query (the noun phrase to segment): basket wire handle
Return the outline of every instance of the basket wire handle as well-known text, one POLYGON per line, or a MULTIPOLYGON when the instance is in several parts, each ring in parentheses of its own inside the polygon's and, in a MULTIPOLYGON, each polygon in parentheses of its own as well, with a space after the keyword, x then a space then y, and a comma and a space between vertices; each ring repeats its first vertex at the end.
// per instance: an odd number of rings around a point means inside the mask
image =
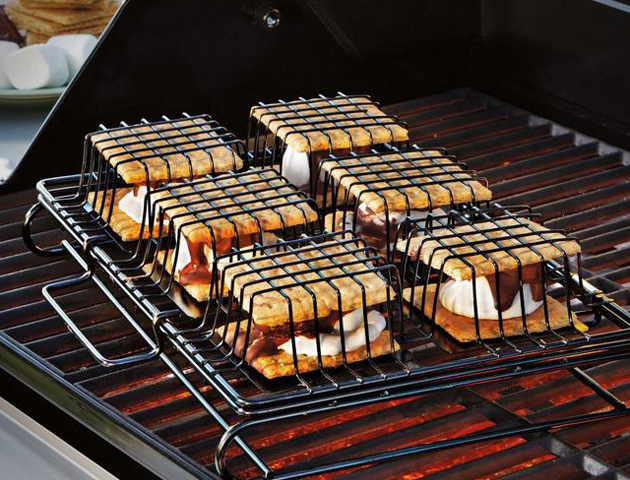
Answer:
POLYGON ((152 323, 154 336, 157 341, 152 340, 143 329, 127 311, 123 305, 118 301, 107 287, 94 273, 92 266, 83 260, 67 240, 62 240, 60 247, 68 251, 85 271, 82 275, 50 283, 42 288, 42 293, 44 297, 65 323, 67 327, 101 365, 108 367, 123 365, 150 360, 158 356, 162 350, 161 336, 158 334, 156 322, 152 323), (54 298, 51 291, 57 290, 82 283, 91 279, 92 280, 151 348, 150 351, 125 357, 113 359, 105 357, 80 329, 54 298))
POLYGON ((42 204, 38 202, 31 207, 26 214, 22 226, 22 235, 24 243, 31 252, 41 257, 45 257, 45 258, 62 256, 66 254, 66 249, 61 245, 44 248, 38 246, 34 241, 31 234, 31 228, 33 220, 42 209, 42 204))

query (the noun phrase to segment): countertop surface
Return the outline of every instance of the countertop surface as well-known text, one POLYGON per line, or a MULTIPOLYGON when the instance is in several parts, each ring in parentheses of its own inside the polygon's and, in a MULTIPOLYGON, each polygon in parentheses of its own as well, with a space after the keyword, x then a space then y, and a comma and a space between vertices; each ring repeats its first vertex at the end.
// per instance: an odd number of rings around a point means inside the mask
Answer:
POLYGON ((29 480, 39 478, 45 478, 49 480, 115 480, 117 479, 99 466, 6 401, 0 397, 0 464, 2 468, 2 478, 14 480, 29 480))
POLYGON ((7 178, 20 161, 45 119, 52 106, 6 106, 2 105, 0 108, 0 184, 3 178, 7 178))

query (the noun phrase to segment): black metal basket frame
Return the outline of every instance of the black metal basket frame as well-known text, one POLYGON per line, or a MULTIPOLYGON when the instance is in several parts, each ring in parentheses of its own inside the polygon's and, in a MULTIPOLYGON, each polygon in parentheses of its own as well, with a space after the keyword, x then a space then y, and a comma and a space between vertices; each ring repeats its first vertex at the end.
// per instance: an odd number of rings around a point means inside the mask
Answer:
MULTIPOLYGON (((271 211, 278 215, 281 223, 280 231, 288 238, 297 234, 291 231, 308 232, 311 226, 304 208, 306 205, 317 212, 317 205, 303 193, 295 190, 273 168, 218 176, 210 178, 199 178, 189 182, 159 187, 146 196, 140 236, 134 257, 113 262, 119 266, 128 262, 131 266, 125 268, 121 267, 121 271, 137 269, 148 263, 152 251, 169 251, 174 247, 175 251, 172 258, 173 265, 177 263, 185 226, 204 225, 209 229, 213 251, 215 251, 218 243, 211 222, 221 219, 229 222, 233 230, 232 245, 240 245, 240 237, 238 225, 233 217, 247 214, 257 222, 257 238, 262 243, 265 230, 256 214, 265 211, 271 211), (284 218, 275 208, 293 206, 302 212, 303 225, 289 226, 284 224, 284 218), (157 225, 157 232, 164 232, 151 242, 142 242, 142 229, 146 227, 151 233, 157 225), (168 194, 151 202, 149 195, 157 196, 161 193, 168 194), (242 211, 226 212, 221 211, 233 207, 239 207, 242 211), (234 181, 226 186, 218 186, 217 182, 234 181), (139 256, 142 244, 146 244, 144 255, 139 256), (240 192, 227 192, 237 188, 245 188, 240 192), (278 202, 282 200, 282 204, 268 205, 267 202, 278 202), (177 200, 175 205, 166 204, 171 200, 177 200), (176 227, 175 221, 182 219, 176 227), (185 209, 174 214, 170 212, 185 209), (192 208, 200 205, 204 208, 192 208), (280 188, 287 190, 281 193, 280 188), (281 185, 271 185, 275 182, 281 185), (200 197, 194 199, 187 197, 200 197)), ((152 267, 149 276, 158 269, 157 256, 153 255, 152 267)), ((163 268, 158 284, 162 281, 165 274, 163 268)))
MULTIPOLYGON (((28 212, 23 229, 25 243, 38 255, 53 256, 69 253, 85 272, 81 276, 56 282, 44 288, 45 298, 53 305, 70 329, 100 363, 107 365, 128 364, 159 357, 225 431, 217 447, 215 465, 220 474, 230 477, 226 453, 231 444, 236 444, 259 470, 264 478, 289 479, 387 461, 405 456, 488 440, 547 430, 553 428, 586 423, 627 414, 626 405, 583 372, 580 367, 627 357, 630 343, 630 315, 587 283, 560 274, 558 279, 574 282, 573 291, 586 297, 596 316, 603 315, 621 328, 616 331, 582 337, 573 343, 533 344, 528 348, 485 353, 476 357, 412 369, 370 381, 331 385, 327 388, 301 389, 273 399, 243 399, 230 383, 234 378, 215 368, 191 342, 191 335, 203 335, 206 324, 187 330, 179 327, 173 316, 181 315, 180 310, 165 311, 159 308, 155 297, 145 295, 109 254, 108 246, 119 244, 106 232, 102 216, 82 203, 66 203, 85 194, 87 182, 102 185, 99 174, 84 174, 45 180, 38 184, 39 202, 28 212), (243 433, 254 427, 314 413, 326 412, 421 394, 442 391, 531 374, 566 368, 608 402, 614 410, 557 419, 548 422, 502 429, 434 443, 378 453, 301 470, 276 472, 243 438, 243 433), (107 295, 146 343, 149 351, 124 358, 106 359, 76 326, 56 301, 52 291, 84 281, 92 281, 107 295), (240 417, 236 423, 229 423, 222 412, 205 398, 163 349, 167 340, 240 417), (61 245, 45 249, 37 247, 30 236, 30 226, 33 219, 43 209, 48 211, 68 235, 71 241, 63 241, 61 245), (124 293, 138 309, 132 314, 126 310, 112 293, 112 287, 124 293), (138 314, 150 321, 153 337, 146 332, 136 320, 138 314), (77 221, 78 213, 86 220, 77 221)), ((414 333, 429 342, 432 338, 413 325, 411 332, 401 328, 399 339, 414 333)), ((243 376, 257 386, 255 375, 240 365, 231 371, 243 376)), ((563 266, 547 261, 551 273, 564 271, 563 266)), ((478 206, 463 205, 463 215, 470 215, 478 206)), ((268 247, 256 244, 252 249, 258 253, 268 247)), ((426 220, 429 228, 436 219, 430 214, 426 220)), ((401 351, 395 359, 405 361, 401 351)), ((299 242, 305 239, 295 239, 288 242, 299 242)))
MULTIPOLYGON (((58 205, 48 190, 51 180, 40 182, 40 201, 79 245, 84 246, 82 254, 87 257, 89 264, 103 269, 111 278, 136 304, 141 312, 153 321, 158 331, 164 334, 206 380, 223 395, 230 406, 239 413, 257 416, 265 416, 294 410, 309 411, 317 405, 334 404, 343 405, 358 398, 378 399, 385 391, 389 394, 398 389, 403 390, 433 383, 448 385, 463 378, 468 381, 492 371, 498 377, 516 368, 522 368, 525 363, 542 364, 558 361, 559 369, 563 360, 573 351, 603 351, 608 343, 630 339, 630 328, 577 339, 569 345, 562 342, 547 345, 543 348, 536 345, 524 349, 503 352, 499 355, 488 353, 467 359, 452 361, 444 364, 420 367, 388 374, 386 378, 379 377, 367 382, 350 381, 309 390, 304 387, 285 395, 272 395, 268 397, 244 398, 222 374, 213 367, 210 361, 190 343, 190 330, 180 330, 170 317, 181 318, 181 311, 176 308, 165 310, 157 305, 154 298, 142 294, 140 288, 134 288, 133 281, 123 272, 116 268, 112 259, 102 245, 96 243, 85 249, 85 237, 74 231, 65 212, 57 210, 58 205)), ((627 327, 630 323, 627 313, 613 303, 601 302, 595 306, 605 315, 614 318, 616 322, 627 327)), ((246 368, 238 368, 245 378, 257 380, 246 368)), ((417 325, 412 325, 412 332, 418 332, 417 325)), ((602 298, 601 294, 594 291, 593 295, 602 298)), ((163 340, 154 339, 156 344, 161 344, 163 340)), ((51 182, 68 181, 62 178, 51 182)), ((409 334, 407 330, 402 332, 402 336, 409 334)))

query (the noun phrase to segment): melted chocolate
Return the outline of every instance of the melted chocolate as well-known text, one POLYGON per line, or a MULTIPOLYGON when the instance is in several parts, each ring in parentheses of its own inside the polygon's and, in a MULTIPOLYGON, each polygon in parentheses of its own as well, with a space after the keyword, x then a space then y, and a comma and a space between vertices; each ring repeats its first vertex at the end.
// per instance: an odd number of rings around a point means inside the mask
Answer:
MULTIPOLYGON (((190 254, 191 260, 179 273, 179 283, 185 286, 198 284, 207 285, 211 282, 212 278, 211 265, 204 252, 204 243, 193 243, 185 236, 190 254)), ((227 238, 217 241, 214 251, 215 256, 223 255, 229 252, 233 244, 236 243, 236 239, 227 238)), ((259 234, 251 234, 249 235, 243 235, 239 236, 239 247, 243 247, 250 246, 258 240, 259 234)))
MULTIPOLYGON (((234 346, 234 354, 239 357, 243 357, 243 353, 245 353, 245 359, 249 364, 256 358, 274 355, 278 353, 278 346, 287 340, 277 337, 269 336, 265 336, 263 332, 253 323, 251 327, 249 342, 249 346, 245 350, 245 341, 247 334, 247 326, 246 322, 242 322, 239 330, 238 337, 234 346)), ((226 342, 231 348, 234 341, 233 334, 226 335, 226 342)))
MULTIPOLYGON (((257 327, 265 334, 278 337, 284 337, 288 338, 290 334, 290 326, 288 323, 284 325, 271 327, 261 325, 257 327)), ((314 336, 315 328, 315 320, 306 320, 308 321, 294 322, 294 331, 296 335, 307 336, 314 336)), ((328 333, 332 332, 334 324, 338 319, 338 314, 335 313, 323 318, 319 318, 318 321, 319 329, 320 333, 328 333)))
POLYGON ((0 40, 5 41, 13 42, 18 44, 22 44, 24 42, 24 38, 20 34, 17 28, 9 18, 2 7, 0 7, 0 40))
MULTIPOLYGON (((279 352, 277 346, 282 343, 276 343, 275 338, 261 338, 251 344, 247 350, 245 357, 246 362, 251 362, 255 359, 261 357, 273 356, 279 352)), ((242 350, 240 353, 236 353, 237 355, 242 357, 242 350)))
POLYGON ((190 253, 191 261, 184 268, 180 270, 179 277, 179 281, 182 285, 203 284, 207 285, 210 284, 212 277, 210 270, 208 261, 204 252, 204 243, 194 243, 184 236, 190 253))
MULTIPOLYGON (((376 218, 381 218, 385 221, 385 214, 381 215, 377 215, 369 209, 358 208, 357 211, 356 228, 357 232, 370 238, 378 241, 380 246, 378 248, 385 248, 387 239, 386 226, 385 222, 381 223, 376 221, 376 218)), ((399 224, 398 222, 402 217, 398 215, 389 215, 389 237, 392 242, 394 238, 399 224)))
MULTIPOLYGON (((499 305, 497 300, 496 275, 492 274, 486 276, 492 292, 495 307, 497 310, 504 311, 510 308, 516 296, 519 295, 519 280, 518 269, 514 269, 498 273, 499 275, 501 304, 499 305)), ((532 296, 534 301, 538 302, 542 301, 543 291, 543 285, 541 279, 541 264, 522 266, 522 276, 523 284, 529 284, 532 292, 532 296)))
MULTIPOLYGON (((384 252, 387 250, 387 235, 386 224, 383 220, 383 223, 376 222, 377 215, 368 209, 364 209, 357 209, 356 232, 359 236, 365 240, 368 245, 384 252)), ((393 242, 395 238, 400 221, 407 217, 399 215, 397 211, 395 215, 389 215, 389 241, 393 242)), ((385 213, 378 216, 385 221, 385 213)))

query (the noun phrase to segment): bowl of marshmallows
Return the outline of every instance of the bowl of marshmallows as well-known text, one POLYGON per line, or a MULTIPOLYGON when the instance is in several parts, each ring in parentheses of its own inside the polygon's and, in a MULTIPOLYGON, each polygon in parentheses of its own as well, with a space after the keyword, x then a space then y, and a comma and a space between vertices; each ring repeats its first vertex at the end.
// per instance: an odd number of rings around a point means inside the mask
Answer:
POLYGON ((70 34, 51 37, 46 43, 30 45, 22 48, 16 43, 8 41, 0 41, 0 95, 19 97, 26 97, 48 92, 56 91, 60 95, 65 86, 77 72, 90 54, 97 42, 96 38, 92 35, 86 34, 70 34))

